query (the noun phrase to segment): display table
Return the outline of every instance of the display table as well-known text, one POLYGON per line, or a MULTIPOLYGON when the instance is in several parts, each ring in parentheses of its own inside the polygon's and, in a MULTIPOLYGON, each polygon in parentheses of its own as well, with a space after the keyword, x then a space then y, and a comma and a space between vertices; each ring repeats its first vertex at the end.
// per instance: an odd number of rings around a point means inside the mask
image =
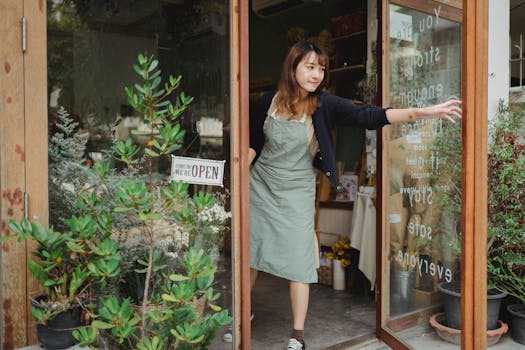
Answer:
POLYGON ((372 290, 374 290, 376 278, 376 210, 372 195, 358 192, 354 204, 350 237, 352 247, 360 251, 358 268, 362 271, 366 278, 370 281, 372 290))

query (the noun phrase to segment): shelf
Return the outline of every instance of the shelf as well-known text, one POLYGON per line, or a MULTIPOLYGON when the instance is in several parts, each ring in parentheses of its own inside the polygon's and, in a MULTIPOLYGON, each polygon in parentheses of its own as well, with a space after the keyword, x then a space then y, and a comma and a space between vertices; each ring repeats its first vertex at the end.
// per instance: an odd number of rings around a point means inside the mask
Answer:
POLYGON ((319 202, 319 206, 320 208, 341 209, 348 210, 352 210, 353 208, 354 203, 349 201, 348 201, 347 201, 327 200, 329 201, 321 201, 319 202))
POLYGON ((335 43, 336 42, 337 42, 348 39, 358 36, 366 34, 366 30, 361 30, 363 31, 358 31, 353 33, 342 36, 332 38, 331 41, 335 43))
POLYGON ((365 64, 356 64, 358 65, 353 65, 340 67, 338 68, 330 69, 330 74, 334 74, 346 72, 349 72, 357 70, 361 70, 366 68, 365 64))

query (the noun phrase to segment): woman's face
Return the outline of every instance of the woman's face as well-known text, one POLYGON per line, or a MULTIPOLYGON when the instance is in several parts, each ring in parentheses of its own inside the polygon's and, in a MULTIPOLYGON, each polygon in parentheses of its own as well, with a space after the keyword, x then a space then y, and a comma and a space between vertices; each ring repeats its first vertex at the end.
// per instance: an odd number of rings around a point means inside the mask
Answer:
POLYGON ((305 95, 308 93, 315 92, 318 87, 324 79, 325 71, 325 66, 321 65, 319 61, 318 57, 316 53, 312 51, 303 57, 303 58, 298 64, 296 68, 295 75, 296 80, 300 88, 301 88, 305 95))

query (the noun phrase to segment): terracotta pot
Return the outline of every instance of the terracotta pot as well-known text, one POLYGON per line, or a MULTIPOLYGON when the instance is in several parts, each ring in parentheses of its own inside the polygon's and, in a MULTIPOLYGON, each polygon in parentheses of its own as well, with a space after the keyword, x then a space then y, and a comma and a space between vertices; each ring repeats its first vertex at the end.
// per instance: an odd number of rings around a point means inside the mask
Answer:
MULTIPOLYGON (((444 324, 445 322, 445 313, 438 313, 431 316, 429 320, 430 325, 435 329, 439 337, 448 342, 459 345, 461 344, 461 330, 448 327, 444 324)), ((502 321, 498 321, 498 325, 496 329, 487 331, 487 346, 491 346, 497 343, 500 339, 502 335, 508 331, 508 325, 502 321)))

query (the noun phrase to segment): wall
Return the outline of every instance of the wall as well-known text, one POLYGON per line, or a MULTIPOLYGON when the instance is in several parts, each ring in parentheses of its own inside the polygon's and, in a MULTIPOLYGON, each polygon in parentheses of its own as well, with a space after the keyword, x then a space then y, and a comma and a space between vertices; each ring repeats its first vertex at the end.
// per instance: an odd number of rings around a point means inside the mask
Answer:
POLYGON ((489 0, 489 19, 488 42, 488 70, 489 74, 488 79, 488 106, 487 113, 489 120, 497 114, 498 104, 501 99, 508 102, 509 92, 509 38, 510 4, 509 0, 489 0))
POLYGON ((276 81, 279 79, 282 62, 289 46, 287 40, 287 32, 290 27, 302 27, 307 29, 309 36, 316 36, 324 29, 332 30, 332 26, 330 18, 357 8, 363 8, 364 1, 324 0, 320 3, 314 2, 308 3, 280 13, 266 17, 259 17, 250 10, 250 79, 251 81, 263 78, 270 78, 276 81))

